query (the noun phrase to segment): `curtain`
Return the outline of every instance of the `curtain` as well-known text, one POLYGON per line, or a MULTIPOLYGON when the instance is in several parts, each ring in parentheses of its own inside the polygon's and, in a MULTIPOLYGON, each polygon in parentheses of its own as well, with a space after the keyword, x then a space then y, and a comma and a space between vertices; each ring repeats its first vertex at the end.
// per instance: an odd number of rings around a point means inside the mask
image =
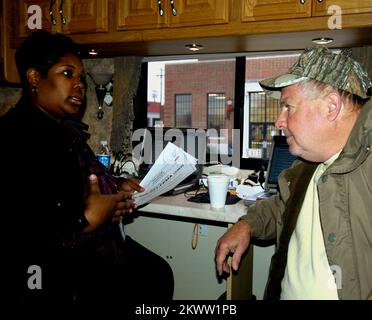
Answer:
POLYGON ((113 106, 112 129, 110 142, 111 144, 111 149, 114 153, 120 151, 127 154, 132 152, 132 135, 134 115, 133 106, 133 98, 137 91, 141 69, 142 57, 118 57, 114 59, 114 69, 115 71, 113 83, 113 106))

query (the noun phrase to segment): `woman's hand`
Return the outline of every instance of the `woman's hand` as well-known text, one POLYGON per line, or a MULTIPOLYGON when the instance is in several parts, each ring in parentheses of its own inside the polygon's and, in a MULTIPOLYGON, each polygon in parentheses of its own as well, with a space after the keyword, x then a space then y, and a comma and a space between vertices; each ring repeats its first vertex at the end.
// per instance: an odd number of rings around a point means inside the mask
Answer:
POLYGON ((130 179, 122 179, 122 178, 117 181, 119 191, 125 191, 134 193, 133 192, 135 191, 142 192, 145 190, 140 185, 141 180, 139 179, 132 178, 130 179))
POLYGON ((136 207, 136 205, 133 200, 133 195, 134 191, 141 192, 145 190, 139 185, 141 180, 132 178, 133 179, 119 179, 117 182, 119 192, 124 192, 128 200, 125 203, 120 209, 116 211, 113 217, 113 221, 119 221, 123 215, 127 213, 131 213, 136 207))
POLYGON ((109 220, 116 216, 123 215, 126 211, 128 207, 127 202, 132 201, 132 192, 120 191, 116 194, 104 195, 106 194, 101 194, 98 184, 98 178, 94 175, 89 176, 90 183, 90 187, 89 194, 86 201, 85 214, 86 219, 88 220, 89 224, 84 230, 84 232, 91 232, 104 223, 109 220))

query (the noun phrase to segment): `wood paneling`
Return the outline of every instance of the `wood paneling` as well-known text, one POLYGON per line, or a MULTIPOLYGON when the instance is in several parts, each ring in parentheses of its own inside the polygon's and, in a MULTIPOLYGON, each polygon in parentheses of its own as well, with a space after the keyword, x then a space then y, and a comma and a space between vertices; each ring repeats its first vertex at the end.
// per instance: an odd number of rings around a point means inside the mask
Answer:
POLYGON ((162 17, 159 12, 159 7, 156 0, 130 0, 126 1, 120 0, 116 0, 117 11, 117 30, 150 29, 155 29, 160 28, 193 26, 212 25, 224 23, 228 23, 229 13, 229 0, 182 0, 174 1, 173 9, 169 1, 161 1, 161 7, 163 11, 162 17))
POLYGON ((328 15, 328 8, 335 5, 339 7, 341 10, 342 15, 349 14, 354 14, 372 12, 372 0, 324 0, 320 1, 316 0, 312 0, 312 16, 321 16, 328 15))
POLYGON ((253 21, 274 20, 307 17, 311 17, 311 0, 306 0, 303 4, 298 0, 254 0, 256 1, 248 0, 243 0, 242 13, 242 22, 253 21))
POLYGON ((66 24, 62 26, 62 33, 79 34, 97 32, 108 32, 108 0, 70 0, 65 2, 64 7, 64 14, 66 17, 66 24))

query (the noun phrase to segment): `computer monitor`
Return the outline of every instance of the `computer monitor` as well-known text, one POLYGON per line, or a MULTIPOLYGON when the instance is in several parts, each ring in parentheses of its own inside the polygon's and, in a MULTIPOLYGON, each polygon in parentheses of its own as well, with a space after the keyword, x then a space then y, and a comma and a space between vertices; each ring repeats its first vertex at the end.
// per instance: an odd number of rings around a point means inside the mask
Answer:
POLYGON ((289 151, 289 147, 286 141, 286 136, 274 136, 267 170, 265 182, 265 190, 277 190, 278 184, 278 177, 281 172, 286 169, 290 167, 293 162, 296 158, 296 157, 292 155, 289 151))

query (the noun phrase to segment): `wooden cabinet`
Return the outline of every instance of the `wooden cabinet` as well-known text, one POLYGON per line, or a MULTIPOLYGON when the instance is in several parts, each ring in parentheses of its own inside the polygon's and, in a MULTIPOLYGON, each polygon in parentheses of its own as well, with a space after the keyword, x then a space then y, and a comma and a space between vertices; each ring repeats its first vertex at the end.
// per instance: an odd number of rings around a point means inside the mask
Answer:
MULTIPOLYGON (((50 1, 48 0, 40 0, 36 1, 30 0, 15 0, 12 4, 10 8, 11 12, 10 16, 13 17, 15 22, 14 27, 14 36, 17 37, 24 38, 34 30, 32 25, 31 29, 29 26, 29 19, 32 24, 36 23, 36 17, 34 21, 30 16, 33 15, 38 15, 38 11, 30 11, 33 13, 29 14, 28 11, 29 7, 31 10, 33 5, 41 9, 41 26, 42 28, 51 32, 54 31, 58 31, 59 24, 54 26, 51 22, 49 11, 50 1)), ((54 15, 55 19, 58 17, 54 15)))
POLYGON ((250 0, 242 0, 242 14, 241 18, 242 22, 255 21, 273 20, 293 18, 311 17, 311 0, 306 0, 302 1, 298 0, 258 0, 254 1, 250 0))
POLYGON ((10 48, 10 28, 11 22, 8 15, 4 14, 8 9, 9 2, 4 0, 5 1, 0 1, 0 8, 1 12, 0 17, 0 70, 0 81, 3 81, 13 83, 19 83, 20 81, 16 67, 15 62, 14 53, 15 55, 15 49, 10 48))
POLYGON ((335 5, 340 8, 342 14, 354 14, 372 12, 372 0, 360 0, 356 1, 344 0, 258 0, 254 1, 250 0, 242 0, 242 13, 241 18, 242 22, 257 21, 274 20, 296 18, 301 18, 315 16, 326 16, 333 13, 328 13, 328 8, 335 5))
MULTIPOLYGON (((205 46, 203 53, 233 52, 280 50, 289 50, 309 46, 307 38, 323 37, 335 37, 334 46, 364 45, 370 43, 368 36, 372 27, 372 0, 194 0, 98 0, 55 0, 52 12, 57 23, 52 24, 49 12, 50 0, 3 0, 3 5, 9 8, 3 12, 3 25, 7 26, 10 50, 18 47, 24 37, 31 33, 28 22, 34 16, 27 11, 33 4, 41 9, 42 28, 54 32, 61 32, 69 35, 88 52, 93 46, 105 56, 134 55, 141 55, 145 56, 185 54, 185 43, 198 42, 205 46), (328 23, 332 14, 327 11, 331 5, 338 5, 342 11, 342 30, 337 34, 332 34, 328 23), (59 9, 62 4, 62 13, 67 21, 63 25, 59 9), (159 2, 163 12, 161 16, 159 2), (174 16, 172 9, 176 11, 174 16)), ((2 50, 4 63, 6 48, 2 50)))
POLYGON ((347 0, 312 0, 312 16, 320 16, 329 15, 328 10, 329 7, 334 5, 338 6, 341 10, 341 14, 352 14, 365 13, 372 12, 372 0, 359 0, 355 1, 347 0))
POLYGON ((27 12, 32 5, 37 6, 41 9, 41 14, 42 28, 51 32, 59 32, 67 34, 95 33, 108 31, 108 0, 56 0, 52 8, 50 6, 50 0, 15 0, 11 9, 13 13, 17 13, 14 19, 16 19, 14 36, 22 38, 26 36, 36 29, 30 29, 28 21, 31 17, 36 14, 36 11, 27 12))
POLYGON ((92 33, 108 32, 108 0, 70 0, 65 2, 66 21, 67 19, 66 25, 62 25, 62 32, 71 34, 92 33))
POLYGON ((229 19, 229 0, 176 0, 172 1, 166 0, 159 1, 153 0, 116 0, 117 30, 150 29, 169 27, 177 27, 198 26, 219 24, 228 23, 229 19))
MULTIPOLYGON (((2 9, 0 8, 1 12, 0 10, 0 81, 4 81, 4 39, 3 22, 2 9)), ((0 1, 0 6, 2 6, 2 1, 0 1)))
POLYGON ((145 29, 157 28, 164 27, 168 25, 168 13, 164 11, 163 16, 160 15, 158 6, 157 1, 149 0, 129 0, 125 1, 121 0, 116 0, 117 26, 117 30, 145 29))

